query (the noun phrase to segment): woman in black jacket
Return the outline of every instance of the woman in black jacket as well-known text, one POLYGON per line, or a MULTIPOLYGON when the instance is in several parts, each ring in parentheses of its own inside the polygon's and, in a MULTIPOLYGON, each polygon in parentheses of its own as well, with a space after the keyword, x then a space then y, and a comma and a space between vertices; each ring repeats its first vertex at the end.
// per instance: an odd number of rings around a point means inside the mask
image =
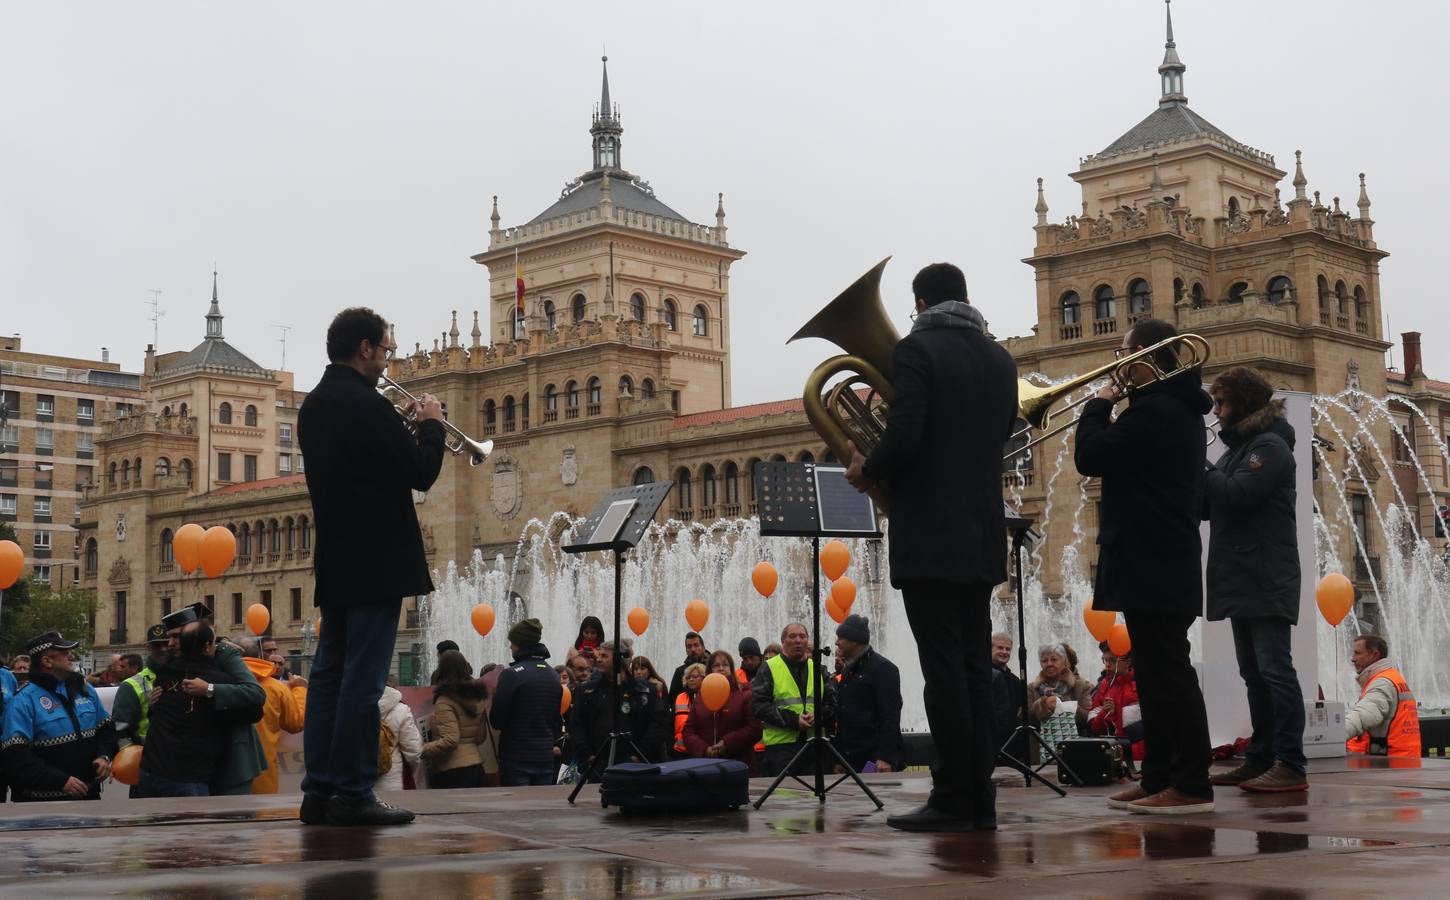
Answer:
POLYGON ((1211 387, 1225 452, 1207 471, 1204 516, 1211 524, 1207 573, 1207 611, 1209 620, 1230 619, 1241 676, 1245 682, 1253 732, 1243 765, 1213 778, 1214 784, 1235 785, 1258 793, 1306 790, 1304 740, 1305 713, 1301 688, 1291 657, 1291 628, 1297 624, 1301 578, 1296 520, 1296 468, 1293 452, 1295 433, 1284 417, 1282 401, 1272 400, 1273 388, 1260 372, 1246 367, 1234 367, 1220 374, 1211 387))

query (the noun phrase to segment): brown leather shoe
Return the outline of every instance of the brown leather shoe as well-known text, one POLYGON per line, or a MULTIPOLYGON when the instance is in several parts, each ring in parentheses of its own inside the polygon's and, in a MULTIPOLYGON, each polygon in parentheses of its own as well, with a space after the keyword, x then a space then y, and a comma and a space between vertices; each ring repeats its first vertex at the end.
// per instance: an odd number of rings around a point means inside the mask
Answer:
POLYGON ((1308 787, 1307 776, 1284 762, 1276 762, 1272 768, 1255 778, 1243 782, 1238 786, 1245 791, 1271 793, 1305 791, 1308 787))
POLYGON ((1216 806, 1212 797, 1197 797, 1185 794, 1173 788, 1168 789, 1129 804, 1127 807, 1132 813, 1158 815, 1181 815, 1212 812, 1216 806))
POLYGON ((1213 785, 1222 786, 1238 786, 1252 779, 1257 778, 1269 770, 1264 767, 1246 762, 1233 769, 1211 775, 1210 780, 1213 785))
POLYGON ((1131 803, 1145 798, 1149 796, 1146 790, 1139 783, 1135 783, 1123 790, 1108 796, 1107 803, 1110 808, 1119 809, 1127 809, 1131 803))

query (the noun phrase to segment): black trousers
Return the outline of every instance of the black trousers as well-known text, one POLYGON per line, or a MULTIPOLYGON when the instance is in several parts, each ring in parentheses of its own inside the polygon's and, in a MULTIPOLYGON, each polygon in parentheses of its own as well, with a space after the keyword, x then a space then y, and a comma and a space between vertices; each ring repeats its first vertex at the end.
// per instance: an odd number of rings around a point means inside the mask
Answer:
POLYGON ((934 581, 903 582, 901 588, 908 620, 917 644, 924 685, 924 704, 938 760, 933 772, 931 807, 981 820, 995 817, 995 790, 991 780, 995 757, 992 691, 990 597, 993 586, 984 584, 965 585, 934 581))
POLYGON ((1194 621, 1194 616, 1156 615, 1126 610, 1123 615, 1132 640, 1132 656, 1143 724, 1145 748, 1141 785, 1150 795, 1171 787, 1189 796, 1211 798, 1214 793, 1209 778, 1211 747, 1205 706, 1197 675, 1191 662, 1188 632, 1194 621))

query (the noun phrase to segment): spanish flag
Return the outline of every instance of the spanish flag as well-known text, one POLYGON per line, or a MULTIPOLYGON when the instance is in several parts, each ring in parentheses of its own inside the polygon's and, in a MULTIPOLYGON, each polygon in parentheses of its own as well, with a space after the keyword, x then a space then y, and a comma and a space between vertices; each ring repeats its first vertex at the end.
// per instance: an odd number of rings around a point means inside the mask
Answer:
POLYGON ((516 311, 518 316, 523 316, 524 312, 524 307, 525 285, 523 273, 517 247, 515 248, 515 279, 516 301, 516 311))

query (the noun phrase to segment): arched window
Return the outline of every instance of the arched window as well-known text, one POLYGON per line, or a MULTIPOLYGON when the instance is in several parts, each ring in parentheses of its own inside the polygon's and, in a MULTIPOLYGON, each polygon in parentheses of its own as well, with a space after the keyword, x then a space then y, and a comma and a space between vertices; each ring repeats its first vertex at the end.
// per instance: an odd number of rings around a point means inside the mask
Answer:
POLYGON ((651 378, 646 378, 642 380, 640 387, 640 398, 643 400, 650 400, 654 398, 655 394, 655 385, 651 378))
POLYGON ((545 387, 546 413, 557 413, 558 395, 557 389, 554 384, 550 384, 545 387))
POLYGON ((192 461, 188 458, 182 458, 178 465, 178 472, 189 484, 192 478, 192 461))
POLYGON ((777 453, 772 455, 771 460, 773 462, 786 462, 787 460, 784 454, 777 453))
POLYGON ((748 487, 750 496, 752 500, 756 499, 754 490, 755 484, 755 478, 758 467, 762 465, 763 461, 758 458, 752 458, 747 463, 746 469, 749 474, 748 487))
POLYGON ((1364 322, 1368 320, 1369 306, 1366 293, 1362 286, 1357 285, 1353 291, 1353 300, 1355 317, 1358 322, 1364 322))
POLYGON ((273 519, 268 522, 268 546, 269 552, 273 554, 280 553, 281 547, 281 533, 278 520, 273 519))
POLYGON ((1235 283, 1230 287, 1227 302, 1233 304, 1243 303, 1243 294, 1248 290, 1248 286, 1247 282, 1240 281, 1235 283))
POLYGON ((636 292, 631 296, 630 301, 631 314, 634 320, 641 323, 645 321, 645 312, 646 302, 643 294, 636 292))
POLYGON ((129 484, 131 475, 131 464, 129 460, 124 460, 122 467, 122 482, 129 484))
POLYGON ((1175 305, 1183 301, 1186 291, 1186 286, 1184 281, 1180 278, 1175 278, 1173 282, 1173 300, 1175 305))
POLYGON ((307 551, 311 549, 312 541, 312 531, 309 518, 304 516, 299 519, 299 545, 302 551, 307 551))
POLYGON ((596 406, 602 402, 602 385, 599 377, 590 377, 587 383, 588 397, 588 404, 596 406))
POLYGON ((170 405, 165 405, 162 409, 162 416, 168 418, 170 417, 172 413, 170 405))
POLYGON ((504 398, 503 405, 503 409, 504 427, 506 431, 511 431, 515 428, 516 420, 516 410, 515 399, 511 394, 504 398))
POLYGON ((232 418, 232 408, 229 402, 221 402, 218 412, 218 420, 220 424, 231 424, 232 418))
POLYGON ((497 408, 494 400, 488 398, 484 405, 484 422, 486 426, 492 426, 496 425, 497 419, 497 408))
POLYGON ((143 474, 142 461, 140 457, 137 457, 134 462, 134 473, 136 482, 138 487, 142 484, 143 478, 143 474))
POLYGON ((618 388, 619 396, 632 398, 634 393, 632 380, 627 374, 620 378, 618 388))
POLYGON ((1269 281, 1267 292, 1268 303, 1276 305, 1292 300, 1292 283, 1287 276, 1276 276, 1269 281))
POLYGON ((586 302, 585 296, 582 293, 574 295, 571 301, 572 322, 576 324, 583 322, 585 318, 586 302))
POLYGON ((167 477, 170 473, 170 460, 166 457, 162 456, 157 458, 154 468, 154 473, 156 477, 167 477))
POLYGON ((815 461, 814 455, 809 451, 802 451, 797 458, 797 462, 808 463, 814 463, 815 461))
POLYGON ((1061 297, 1060 304, 1063 326, 1079 325, 1081 320, 1080 298, 1077 292, 1069 291, 1061 297))
POLYGON ((1113 319, 1115 315, 1115 295, 1111 286, 1103 285, 1094 292, 1094 317, 1098 320, 1113 319))
POLYGON ((635 486, 640 485, 651 484, 655 482, 655 477, 651 468, 647 466, 641 466, 634 474, 632 482, 635 486))
POLYGON ((691 480, 688 469, 682 467, 678 471, 676 477, 676 502, 679 508, 687 508, 692 506, 691 480))
POLYGON ((283 522, 284 536, 284 548, 289 554, 295 550, 295 522, 291 517, 287 517, 283 522))
POLYGON ((180 404, 179 416, 186 419, 189 415, 188 404, 184 402, 180 404))
POLYGON ((717 491, 716 474, 713 465, 707 463, 702 469, 701 479, 702 485, 702 507, 715 507, 717 500, 717 491))
POLYGON ((578 383, 572 380, 566 384, 566 403, 569 408, 573 409, 577 409, 580 401, 578 383))
POLYGON ((734 461, 730 461, 725 464, 724 474, 725 504, 733 506, 740 504, 739 479, 739 468, 734 461))
POLYGON ((526 321, 524 312, 515 305, 513 316, 513 338, 518 339, 526 338, 526 321))
POLYGON ((160 561, 162 565, 167 565, 172 564, 174 560, 172 542, 173 534, 170 528, 164 528, 161 532, 159 537, 160 545, 160 561))
POLYGON ((530 399, 527 393, 523 395, 521 403, 521 414, 524 428, 528 428, 530 417, 530 399))
POLYGON ((109 464, 108 473, 108 482, 111 486, 115 486, 117 471, 117 464, 113 461, 109 464))
POLYGON ((1317 276, 1317 292, 1320 311, 1325 314, 1329 313, 1331 308, 1330 298, 1331 294, 1327 280, 1324 275, 1317 276))
POLYGON ((1196 282, 1193 286, 1190 294, 1191 300, 1191 304, 1193 308, 1202 308, 1206 302, 1206 293, 1202 284, 1196 282))
POLYGON ((1147 281, 1143 279, 1135 279, 1128 285, 1129 301, 1129 315, 1136 317, 1146 316, 1150 314, 1152 305, 1151 290, 1147 281))
POLYGON ((704 305, 697 305, 694 310, 693 317, 693 334, 696 336, 706 336, 708 333, 708 313, 704 305))
POLYGON ((1340 316, 1347 316, 1349 313, 1349 298, 1346 286, 1344 281, 1338 280, 1335 286, 1335 295, 1337 303, 1337 311, 1340 316))
POLYGON ((244 425, 251 427, 256 427, 258 423, 258 415, 257 406, 248 404, 245 408, 244 413, 244 425))
POLYGON ((546 298, 543 302, 543 307, 548 329, 553 330, 556 325, 556 310, 553 301, 546 298))
POLYGON ((89 538, 86 543, 84 553, 84 559, 85 571, 89 574, 95 574, 98 570, 98 541, 94 538, 89 538))
POLYGON ((664 319, 667 330, 673 332, 678 330, 678 316, 677 307, 673 299, 667 298, 664 303, 664 319))
POLYGON ((239 546, 239 555, 245 558, 250 556, 252 551, 251 531, 249 524, 243 522, 237 535, 239 546))
POLYGON ((1236 197, 1231 196, 1228 201, 1228 217, 1232 219, 1238 216, 1240 211, 1239 204, 1236 197))

